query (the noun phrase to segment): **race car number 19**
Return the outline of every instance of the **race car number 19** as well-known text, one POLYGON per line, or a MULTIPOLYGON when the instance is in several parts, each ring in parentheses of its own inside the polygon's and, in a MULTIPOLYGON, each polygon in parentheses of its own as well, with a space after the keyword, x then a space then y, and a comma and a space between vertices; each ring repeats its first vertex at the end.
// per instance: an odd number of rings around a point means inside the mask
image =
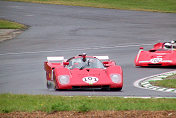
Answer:
POLYGON ((92 84, 98 82, 98 78, 96 77, 84 77, 82 80, 87 83, 92 84))

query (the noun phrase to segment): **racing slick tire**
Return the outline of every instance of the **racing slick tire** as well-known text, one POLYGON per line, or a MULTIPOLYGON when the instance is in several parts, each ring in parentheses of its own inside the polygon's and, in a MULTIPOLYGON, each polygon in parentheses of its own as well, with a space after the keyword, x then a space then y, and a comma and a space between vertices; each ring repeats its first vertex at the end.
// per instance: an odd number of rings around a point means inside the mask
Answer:
POLYGON ((50 82, 48 80, 46 84, 48 89, 52 89, 53 88, 53 84, 50 82))

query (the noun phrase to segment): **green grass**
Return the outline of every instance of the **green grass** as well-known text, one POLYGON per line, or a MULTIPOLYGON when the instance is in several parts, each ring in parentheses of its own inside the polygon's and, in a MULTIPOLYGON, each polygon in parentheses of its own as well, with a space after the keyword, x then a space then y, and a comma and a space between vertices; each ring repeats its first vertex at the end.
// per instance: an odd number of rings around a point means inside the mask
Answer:
POLYGON ((166 79, 164 80, 153 81, 151 82, 150 83, 155 86, 159 86, 169 88, 176 88, 176 79, 166 79))
POLYGON ((6 20, 0 19, 0 29, 25 29, 26 27, 27 26, 14 22, 13 22, 6 20))
POLYGON ((139 99, 133 98, 129 98, 109 97, 86 97, 82 96, 68 97, 60 96, 40 95, 24 95, 4 94, 0 94, 0 112, 3 113, 7 113, 15 111, 22 111, 26 112, 39 111, 51 112, 58 111, 76 111, 83 112, 97 110, 105 111, 106 110, 148 110, 153 111, 158 110, 156 111, 169 110, 176 110, 176 99, 153 99, 143 99, 137 98, 139 99))
POLYGON ((10 1, 14 1, 29 2, 38 3, 55 4, 65 5, 82 6, 92 7, 107 8, 117 9, 134 10, 151 11, 161 12, 165 12, 176 13, 176 0, 8 0, 10 1))

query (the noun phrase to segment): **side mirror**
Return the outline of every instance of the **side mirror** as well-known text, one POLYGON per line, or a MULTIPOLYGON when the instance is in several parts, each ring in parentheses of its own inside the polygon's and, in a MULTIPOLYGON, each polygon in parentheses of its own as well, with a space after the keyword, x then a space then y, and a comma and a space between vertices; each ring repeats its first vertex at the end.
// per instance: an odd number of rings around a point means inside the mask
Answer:
POLYGON ((109 64, 109 62, 108 61, 104 61, 103 64, 109 64))
POLYGON ((145 48, 141 47, 138 49, 142 50, 145 48))
POLYGON ((63 62, 63 65, 69 65, 69 62, 63 62))

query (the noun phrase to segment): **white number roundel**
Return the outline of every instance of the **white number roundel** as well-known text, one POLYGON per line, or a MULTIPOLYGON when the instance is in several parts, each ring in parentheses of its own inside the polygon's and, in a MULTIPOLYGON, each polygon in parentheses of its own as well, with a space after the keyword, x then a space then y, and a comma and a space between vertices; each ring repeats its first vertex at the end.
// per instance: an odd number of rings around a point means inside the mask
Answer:
POLYGON ((158 63, 162 61, 162 58, 154 58, 149 61, 152 63, 158 63))
POLYGON ((92 84, 98 82, 98 78, 96 77, 86 77, 82 78, 83 81, 87 83, 92 84))

